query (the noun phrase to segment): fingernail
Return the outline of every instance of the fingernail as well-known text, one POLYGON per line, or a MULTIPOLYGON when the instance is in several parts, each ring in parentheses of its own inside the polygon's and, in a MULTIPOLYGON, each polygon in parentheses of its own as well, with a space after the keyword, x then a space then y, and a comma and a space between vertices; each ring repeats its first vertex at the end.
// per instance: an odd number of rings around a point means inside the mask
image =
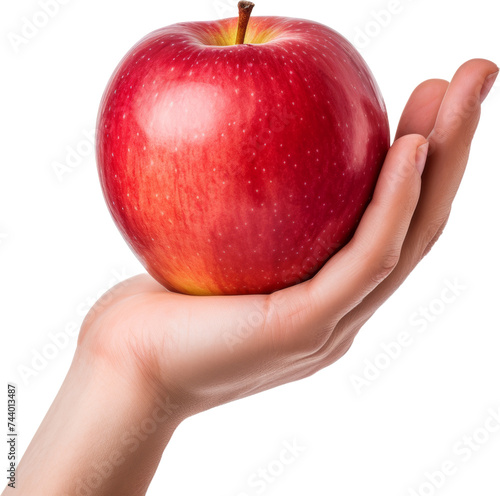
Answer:
POLYGON ((427 140, 427 142, 421 145, 417 148, 415 159, 415 166, 418 171, 420 175, 422 174, 424 169, 428 153, 429 146, 429 142, 427 140))
POLYGON ((499 73, 499 69, 497 71, 493 73, 486 77, 480 92, 480 102, 482 103, 485 99, 489 93, 499 73))

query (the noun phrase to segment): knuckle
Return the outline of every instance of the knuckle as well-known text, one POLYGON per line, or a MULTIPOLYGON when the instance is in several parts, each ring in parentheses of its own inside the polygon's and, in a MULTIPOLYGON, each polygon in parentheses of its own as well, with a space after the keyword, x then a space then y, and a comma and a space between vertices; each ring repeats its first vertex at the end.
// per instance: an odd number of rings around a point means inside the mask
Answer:
POLYGON ((313 357, 321 354, 323 350, 327 347, 332 338, 336 332, 335 328, 335 324, 330 324, 321 327, 317 330, 312 332, 311 333, 310 337, 303 348, 304 356, 313 357))
POLYGON ((302 302, 293 302, 288 300, 285 302, 281 301, 274 304, 279 306, 266 319, 266 323, 269 329, 268 334, 272 335, 273 353, 280 355, 284 355, 289 358, 294 360, 303 358, 312 355, 326 343, 331 332, 333 324, 326 324, 322 325, 318 323, 312 325, 308 316, 310 314, 309 310, 313 304, 309 305, 309 309, 306 301, 302 302))
POLYGON ((350 332, 331 343, 320 352, 317 356, 318 361, 324 365, 322 366, 327 366, 337 361, 345 355, 349 350, 352 346, 357 330, 354 332, 350 332))
POLYGON ((393 167, 388 176, 388 180, 390 189, 394 191, 398 189, 400 185, 406 182, 410 179, 417 173, 414 165, 408 157, 398 163, 397 167, 393 167))
POLYGON ((299 378, 302 379, 310 378, 311 377, 324 368, 324 365, 319 362, 307 368, 301 373, 299 378))
POLYGON ((312 358, 327 365, 332 363, 339 359, 346 354, 351 347, 359 331, 366 321, 365 319, 360 320, 351 316, 346 316, 337 323, 322 346, 316 350, 314 354, 311 355, 312 358))
POLYGON ((378 284, 388 277, 398 264, 400 258, 400 254, 399 250, 395 249, 388 249, 383 253, 369 262, 370 264, 369 270, 372 274, 371 278, 374 283, 378 284))
POLYGON ((435 127, 430 134, 429 138, 432 142, 431 149, 429 150, 432 154, 436 145, 444 143, 448 141, 452 133, 452 129, 449 127, 435 127))
POLYGON ((425 237, 424 238, 422 254, 421 258, 424 258, 431 250, 440 237, 443 232, 448 220, 449 215, 444 218, 446 219, 440 221, 440 223, 436 223, 429 228, 425 237))
POLYGON ((447 205, 449 206, 443 207, 433 214, 431 219, 425 223, 425 227, 421 228, 421 233, 414 246, 413 251, 413 255, 417 262, 424 258, 430 251, 436 242, 437 242, 444 230, 448 221, 451 211, 451 205, 447 205))
POLYGON ((352 346, 354 341, 354 337, 350 337, 350 338, 346 340, 339 344, 335 358, 337 360, 341 358, 349 351, 352 346))
POLYGON ((469 95, 461 102, 455 106, 447 109, 443 116, 443 122, 438 126, 433 129, 431 133, 432 139, 436 144, 441 144, 446 143, 458 136, 463 135, 465 145, 470 144, 479 120, 480 110, 480 103, 476 96, 469 95))

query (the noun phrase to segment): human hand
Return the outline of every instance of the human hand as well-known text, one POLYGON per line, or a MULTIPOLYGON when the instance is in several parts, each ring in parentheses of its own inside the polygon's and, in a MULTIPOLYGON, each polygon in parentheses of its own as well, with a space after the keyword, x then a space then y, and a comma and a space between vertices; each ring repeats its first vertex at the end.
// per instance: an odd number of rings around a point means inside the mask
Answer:
POLYGON ((116 286, 95 305, 82 326, 77 352, 100 357, 107 366, 119 370, 125 368, 156 394, 169 395, 178 406, 182 418, 206 409, 308 376, 338 360, 349 348, 360 328, 386 299, 393 293, 430 249, 444 228, 467 162, 471 142, 479 120, 481 101, 492 78, 486 78, 499 70, 492 62, 475 58, 461 66, 450 83, 442 80, 430 80, 423 83, 413 92, 403 112, 394 143, 388 153, 373 197, 352 240, 340 251, 310 280, 268 295, 216 296, 192 296, 169 292, 148 275, 137 276, 116 286), (429 153, 422 178, 418 169, 424 166, 428 139, 429 153))
POLYGON ((65 381, 18 467, 16 495, 140 495, 146 492, 169 438, 183 419, 198 412, 291 381, 304 378, 338 360, 348 350, 360 328, 405 279, 432 246, 442 232, 467 163, 470 146, 480 115, 480 106, 499 69, 490 61, 475 59, 461 66, 450 83, 434 79, 423 83, 412 93, 401 118, 395 141, 388 154, 371 201, 352 240, 328 261, 312 279, 269 295, 193 296, 171 293, 147 275, 136 276, 115 286, 94 305, 82 325, 76 353, 65 381), (427 139, 429 151, 422 177, 419 172, 424 164, 427 139))

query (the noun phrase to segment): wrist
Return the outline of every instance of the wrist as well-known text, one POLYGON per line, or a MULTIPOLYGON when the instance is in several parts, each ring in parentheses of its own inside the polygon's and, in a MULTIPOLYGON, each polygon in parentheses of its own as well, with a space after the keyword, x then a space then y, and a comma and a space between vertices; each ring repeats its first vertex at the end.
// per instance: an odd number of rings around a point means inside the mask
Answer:
POLYGON ((126 375, 102 358, 79 349, 76 354, 61 389, 29 446, 18 468, 18 494, 61 495, 85 494, 94 496, 119 494, 123 496, 144 494, 155 472, 163 451, 182 418, 179 405, 166 393, 153 392, 132 366, 129 370, 122 365, 121 370, 127 370, 126 375))

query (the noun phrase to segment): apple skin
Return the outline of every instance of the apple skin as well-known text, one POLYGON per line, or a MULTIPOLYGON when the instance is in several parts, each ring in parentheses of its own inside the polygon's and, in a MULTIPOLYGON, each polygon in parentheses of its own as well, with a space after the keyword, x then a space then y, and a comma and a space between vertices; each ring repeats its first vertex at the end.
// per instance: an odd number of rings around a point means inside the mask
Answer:
POLYGON ((169 290, 197 295, 269 293, 311 278, 335 252, 349 241, 369 201, 389 145, 389 126, 383 98, 370 70, 355 48, 337 32, 317 22, 281 17, 251 17, 244 44, 234 45, 238 18, 206 22, 179 23, 152 32, 135 45, 116 67, 103 96, 98 117, 96 151, 100 179, 107 205, 123 237, 151 275, 169 290))

